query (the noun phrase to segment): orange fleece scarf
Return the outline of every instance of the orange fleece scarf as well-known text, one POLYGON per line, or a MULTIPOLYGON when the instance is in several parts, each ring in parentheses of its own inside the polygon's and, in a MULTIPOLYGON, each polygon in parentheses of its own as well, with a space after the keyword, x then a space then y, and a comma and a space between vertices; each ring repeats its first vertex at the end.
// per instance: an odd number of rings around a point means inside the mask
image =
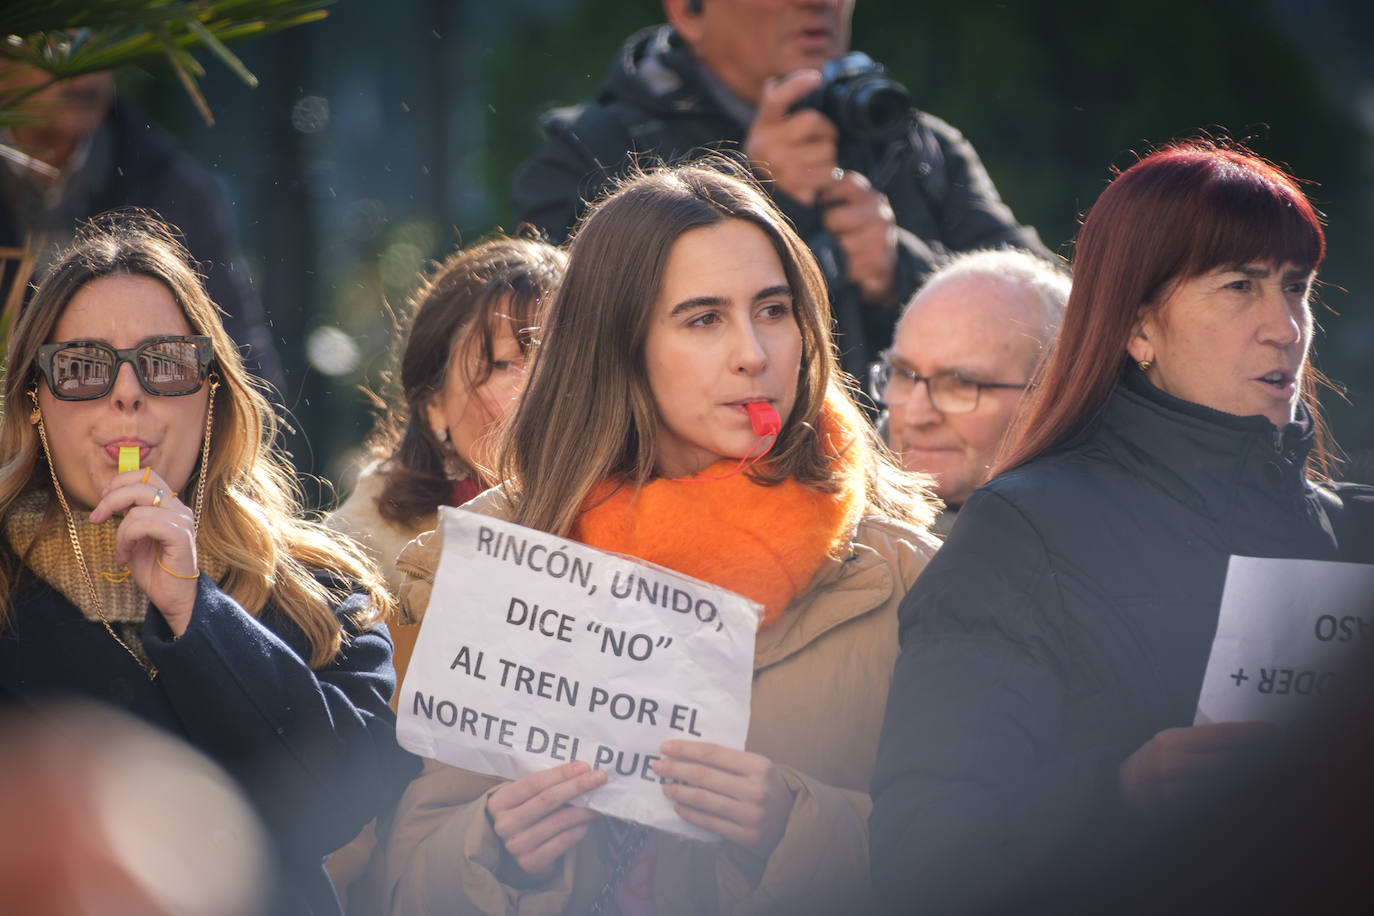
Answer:
MULTIPOLYGON (((690 478, 653 480, 638 489, 609 480, 593 488, 569 536, 591 546, 640 558, 741 594, 765 606, 760 628, 777 620, 791 601, 805 588, 828 556, 841 556, 865 505, 865 488, 857 452, 851 445, 857 436, 841 413, 827 407, 821 412, 821 441, 841 471, 842 487, 838 493, 821 492, 789 478, 776 486, 763 486, 741 473, 716 482, 690 478)), ((701 477, 724 475, 736 467, 737 458, 719 461, 699 473, 701 477)))

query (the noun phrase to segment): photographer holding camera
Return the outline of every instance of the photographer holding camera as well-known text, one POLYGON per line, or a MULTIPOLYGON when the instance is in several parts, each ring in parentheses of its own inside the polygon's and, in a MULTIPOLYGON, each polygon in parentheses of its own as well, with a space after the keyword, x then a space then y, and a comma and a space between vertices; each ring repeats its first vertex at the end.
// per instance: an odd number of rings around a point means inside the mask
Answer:
POLYGON ((590 202, 637 160, 680 161, 707 150, 733 150, 743 155, 818 258, 829 285, 844 369, 857 377, 890 341, 898 306, 911 297, 921 280, 951 252, 1011 245, 1047 255, 1033 229, 1019 225, 999 196, 971 144, 949 124, 914 108, 904 90, 863 54, 847 54, 854 0, 662 0, 668 24, 644 30, 629 38, 593 103, 551 111, 543 118, 547 141, 516 173, 511 190, 517 220, 533 224, 561 243, 590 202))

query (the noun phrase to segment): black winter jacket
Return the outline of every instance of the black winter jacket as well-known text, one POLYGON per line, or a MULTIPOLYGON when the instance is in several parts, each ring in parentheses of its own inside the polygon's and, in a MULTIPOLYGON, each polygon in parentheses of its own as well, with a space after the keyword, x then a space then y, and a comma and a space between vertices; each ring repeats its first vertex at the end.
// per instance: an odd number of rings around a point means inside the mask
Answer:
POLYGON ((1191 725, 1215 630, 1230 555, 1374 563, 1374 487, 1314 484, 1303 473, 1314 435, 1308 420, 1277 430, 1263 417, 1234 417, 1169 397, 1131 368, 1086 442, 1003 474, 976 491, 961 511, 951 534, 901 605, 901 655, 894 675, 872 791, 872 867, 877 892, 894 911, 932 913, 1027 910, 1026 896, 1118 854, 1128 834, 1116 778, 1118 765, 1162 729, 1191 725))
MULTIPOLYGON (((738 151, 749 127, 729 115, 702 84, 693 57, 670 26, 642 29, 627 41, 603 82, 596 103, 554 110, 545 115, 546 142, 516 173, 510 190, 517 221, 530 223, 561 243, 587 208, 641 154, 673 163, 705 151, 738 151)), ((951 252, 1011 245, 1047 254, 1033 229, 1019 225, 995 188, 972 145, 952 125, 918 111, 904 140, 893 143, 841 138, 837 161, 842 168, 864 174, 890 200, 899 228, 897 302, 906 302, 924 277, 951 252)), ((857 291, 843 281, 847 273, 837 242, 822 229, 820 211, 777 193, 773 198, 818 257, 829 281, 845 368, 862 379, 868 361, 890 343, 898 309, 861 306, 857 291)))

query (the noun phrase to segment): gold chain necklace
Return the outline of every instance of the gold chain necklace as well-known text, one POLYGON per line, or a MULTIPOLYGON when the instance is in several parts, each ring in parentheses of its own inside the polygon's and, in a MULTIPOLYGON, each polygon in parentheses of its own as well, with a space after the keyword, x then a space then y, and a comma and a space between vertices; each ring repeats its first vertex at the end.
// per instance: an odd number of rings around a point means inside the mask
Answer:
MULTIPOLYGON (((30 389, 29 394, 33 405, 30 420, 37 428, 55 492, 63 511, 70 541, 91 600, 101 623, 109 634, 139 665, 151 681, 157 677, 157 668, 139 655, 120 637, 111 624, 95 589, 82 549, 72 513, 56 474, 41 412, 38 407, 36 387, 30 389)), ((196 506, 193 516, 193 536, 199 534, 200 508, 203 503, 205 482, 207 476, 210 432, 214 407, 214 396, 219 383, 212 381, 207 411, 207 418, 201 453, 200 475, 197 483, 196 506)))

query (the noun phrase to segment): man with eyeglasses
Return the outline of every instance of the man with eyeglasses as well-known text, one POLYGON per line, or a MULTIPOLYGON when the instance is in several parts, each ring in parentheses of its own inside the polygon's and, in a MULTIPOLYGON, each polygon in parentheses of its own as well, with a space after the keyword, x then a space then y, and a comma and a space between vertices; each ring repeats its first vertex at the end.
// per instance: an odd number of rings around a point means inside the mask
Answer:
POLYGON ((895 329, 893 344, 870 369, 870 393, 883 409, 887 441, 907 469, 933 475, 937 492, 948 508, 937 526, 946 532, 960 506, 986 478, 998 448, 1035 369, 1059 325, 1071 286, 1067 273, 1055 265, 1023 251, 1010 249, 959 254, 932 275, 907 307, 895 329))

